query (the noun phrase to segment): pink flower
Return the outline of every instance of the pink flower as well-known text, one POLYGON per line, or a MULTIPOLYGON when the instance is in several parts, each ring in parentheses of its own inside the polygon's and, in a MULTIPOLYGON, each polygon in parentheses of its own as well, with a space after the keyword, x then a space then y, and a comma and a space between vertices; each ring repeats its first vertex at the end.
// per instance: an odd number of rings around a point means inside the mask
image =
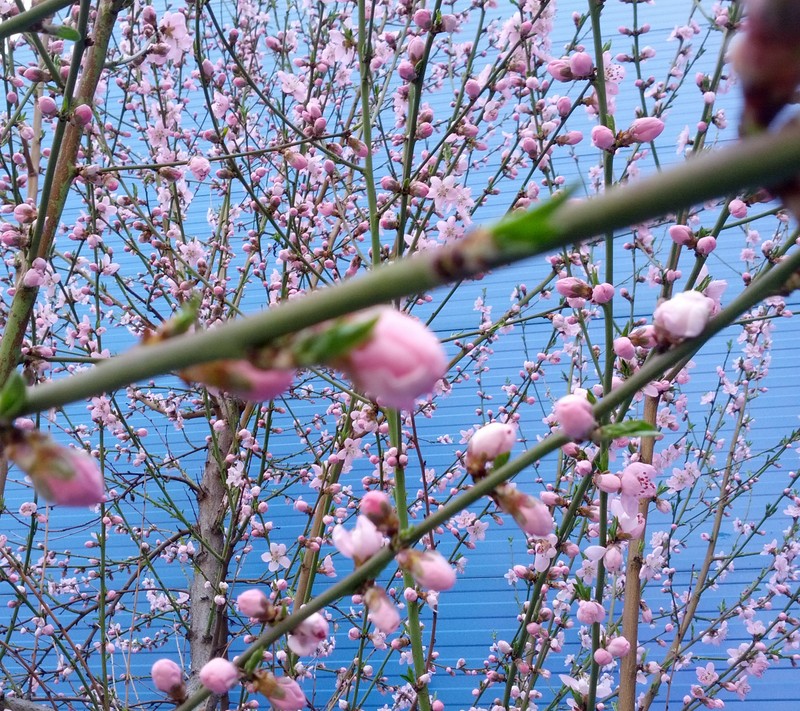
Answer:
POLYGON ((549 62, 546 68, 547 72, 557 81, 564 82, 572 81, 574 77, 570 68, 569 61, 565 59, 560 59, 549 62))
POLYGON ((275 711, 299 711, 306 706, 306 698, 300 686, 294 679, 285 676, 277 677, 269 672, 258 671, 255 675, 254 688, 266 696, 275 711))
POLYGON ((368 619, 379 631, 385 634, 391 634, 400 626, 400 615, 394 603, 389 599, 384 590, 374 586, 369 588, 365 594, 364 599, 368 609, 368 619))
POLYGON ((329 631, 329 626, 327 621, 321 613, 318 612, 311 615, 300 623, 289 635, 287 639, 287 643, 292 652, 300 656, 305 656, 314 654, 322 641, 327 638, 329 631))
POLYGON ((224 694, 235 686, 239 680, 239 670, 234 664, 227 660, 222 658, 213 658, 200 669, 199 676, 201 684, 214 694, 224 694))
POLYGON ((609 664, 613 661, 613 655, 607 650, 602 648, 598 648, 595 652, 593 656, 595 662, 600 666, 605 666, 609 664))
POLYGON ((607 641, 606 648, 614 658, 620 658, 626 656, 629 652, 631 648, 630 642, 624 637, 620 636, 607 641))
POLYGON ((389 498, 384 492, 378 491, 369 491, 362 498, 359 505, 359 509, 360 513, 368 518, 376 527, 380 531, 389 535, 393 534, 399 525, 396 512, 389 498))
POLYGON ((732 216, 738 219, 741 219, 747 216, 748 209, 746 203, 739 199, 735 199, 730 201, 728 205, 728 210, 732 216))
POLYGON ((594 64, 590 55, 585 52, 578 52, 569 57, 569 68, 571 73, 574 78, 587 78, 591 76, 594 71, 594 64))
POLYGON ((420 551, 413 549, 404 549, 397 554, 396 559, 401 568, 410 572, 419 586, 425 589, 437 591, 443 591, 452 588, 456 581, 455 571, 446 559, 436 551, 420 551))
POLYGON ((605 611, 602 605, 596 601, 592 600, 580 600, 578 603, 578 609, 576 615, 578 621, 584 624, 592 624, 602 622, 605 618, 605 611))
POLYGON ((614 147, 616 140, 614 133, 606 126, 599 125, 593 127, 591 131, 591 139, 594 146, 602 150, 609 150, 614 147))
POLYGON ((590 298, 592 295, 592 288, 586 282, 574 277, 566 277, 556 281, 555 286, 557 292, 566 298, 590 298))
POLYGON ((414 23, 422 30, 430 30, 432 26, 432 22, 433 16, 430 10, 424 8, 420 8, 414 13, 413 18, 414 23))
POLYGON ((654 117, 645 117, 634 120, 628 131, 633 141, 643 143, 651 142, 663 132, 664 128, 664 124, 662 120, 654 117))
POLYGON ((29 203, 21 203, 16 205, 13 211, 14 217, 20 224, 31 224, 36 220, 38 212, 36 207, 29 203))
POLYGON ((691 229, 685 225, 674 225, 669 228, 668 232, 671 239, 675 244, 682 245, 688 244, 694 241, 694 235, 691 229))
POLYGON ((242 592, 237 598, 237 605, 240 612, 248 617, 264 621, 268 615, 272 610, 272 606, 266 594, 257 589, 249 589, 242 592))
POLYGON ((334 526, 331 536, 333 544, 343 555, 354 560, 357 566, 362 564, 378 551, 384 545, 384 538, 373 522, 363 515, 358 515, 354 531, 348 531, 341 525, 334 526))
POLYGON ((37 491, 49 501, 68 506, 90 506, 104 501, 104 480, 95 460, 83 451, 59 446, 48 436, 36 431, 24 432, 14 429, 8 436, 11 441, 6 443, 6 455, 30 477, 37 491))
POLYGON ((635 348, 629 337, 619 337, 613 341, 613 348, 616 355, 625 360, 632 360, 635 356, 635 348))
POLYGON ((73 109, 72 119, 74 124, 81 128, 88 126, 93 121, 93 112, 91 107, 86 104, 81 104, 73 109))
POLYGON ((621 485, 620 477, 613 474, 597 474, 594 478, 594 483, 600 491, 607 493, 615 493, 619 492, 621 485))
POLYGON ((605 304, 612 300, 615 292, 613 285, 606 283, 600 283, 592 289, 591 298, 592 302, 599 305, 605 304))
POLYGON ((586 439, 597 426, 593 413, 592 406, 580 390, 575 393, 560 398, 556 403, 554 409, 554 414, 562 429, 571 439, 579 441, 586 439))
POLYGON ((378 318, 367 341, 354 349, 339 364, 359 388, 385 406, 403 409, 413 409, 416 398, 431 392, 436 384, 444 375, 447 369, 447 359, 439 339, 418 320, 389 307, 381 307, 361 314, 358 318, 378 318))
POLYGON ((492 422, 478 429, 470 438, 467 450, 467 458, 476 460, 483 463, 493 460, 499 456, 510 452, 516 440, 516 427, 508 423, 492 422))
POLYGON ((504 485, 496 489, 494 497, 499 508, 513 517, 515 521, 527 535, 541 537, 552 533, 555 525, 552 515, 545 504, 533 497, 520 491, 511 485, 504 485))
POLYGON ((183 699, 185 695, 185 688, 183 678, 183 672, 181 667, 173 661, 168 659, 159 659, 153 665, 151 669, 151 677, 155 686, 158 690, 168 694, 176 700, 183 699))
POLYGON ((189 160, 188 167, 193 176, 198 180, 203 180, 208 177, 211 171, 211 164, 205 157, 199 156, 194 156, 189 160))
POLYGON ((58 111, 58 107, 54 99, 49 96, 43 96, 39 98, 38 102, 40 110, 44 116, 49 117, 54 116, 58 111))
POLYGON ((707 324, 713 309, 713 302, 699 292, 692 290, 678 293, 669 300, 659 304, 654 313, 653 322, 659 342, 674 344, 699 335, 707 324))
POLYGON ((702 256, 707 256, 716 249, 717 243, 715 238, 710 235, 706 235, 698 240, 695 247, 696 253, 702 256))
POLYGON ((232 360, 221 360, 189 367, 180 372, 181 378, 202 383, 214 394, 224 391, 244 400, 255 402, 262 402, 274 399, 290 388, 296 373, 292 370, 262 370, 246 360, 232 360))
POLYGON ((639 462, 634 462, 626 466, 619 477, 620 483, 620 491, 622 495, 633 498, 637 500, 644 498, 652 498, 656 493, 656 486, 653 480, 656 474, 655 468, 651 465, 639 462))

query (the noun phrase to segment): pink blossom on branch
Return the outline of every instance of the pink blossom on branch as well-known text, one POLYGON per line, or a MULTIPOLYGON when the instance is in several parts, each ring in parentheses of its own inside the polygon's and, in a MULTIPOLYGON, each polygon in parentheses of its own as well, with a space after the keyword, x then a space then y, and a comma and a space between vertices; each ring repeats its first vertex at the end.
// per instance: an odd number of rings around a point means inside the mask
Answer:
POLYGON ((328 622, 322 614, 318 612, 311 615, 300 623, 288 636, 287 643, 292 652, 300 656, 306 656, 314 654, 322 641, 327 638, 329 631, 329 627, 328 622))
POLYGON ((239 669, 231 662, 222 658, 213 658, 201 668, 199 675, 200 683, 213 693, 220 695, 225 693, 234 687, 239 682, 239 669))
POLYGON ((713 301, 697 291, 692 290, 678 293, 670 299, 661 303, 654 312, 653 321, 657 338, 662 344, 676 344, 688 338, 693 338, 701 334, 709 320, 713 309, 713 301))
POLYGON ((517 433, 515 426, 508 423, 492 422, 478 429, 469 440, 467 451, 467 462, 469 467, 471 462, 480 465, 495 459, 500 455, 509 453, 516 441, 517 433))
POLYGON ((267 370, 259 368, 246 360, 219 360, 186 368, 179 373, 183 379, 203 383, 212 394, 218 395, 222 391, 243 399, 254 402, 262 402, 274 399, 290 388, 295 375, 294 370, 267 370))
POLYGON ((396 606, 388 597, 383 589, 373 586, 367 590, 364 596, 364 600, 368 610, 368 619, 377 629, 385 634, 391 634, 400 626, 400 616, 396 606))
POLYGON ((177 663, 169 659, 159 659, 153 665, 151 669, 151 677, 156 688, 160 691, 166 693, 175 700, 182 700, 185 696, 185 687, 183 679, 183 670, 177 663))
POLYGON ((358 515, 356 522, 356 527, 350 532, 341 525, 334 526, 331 536, 332 543, 343 555, 354 560, 356 565, 360 565, 374 555, 384 544, 384 537, 370 519, 363 515, 358 515))
POLYGON ((446 373, 447 361, 443 347, 436 336, 418 320, 390 307, 382 307, 361 313, 357 318, 365 319, 378 318, 367 340, 341 359, 337 364, 353 381, 357 386, 381 405, 401 409, 412 409, 417 398, 430 393, 436 384, 446 373))
POLYGON ((456 581, 456 575, 452 566, 442 555, 435 551, 420 551, 413 549, 404 549, 397 554, 396 559, 401 568, 408 571, 414 578, 420 587, 431 590, 440 591, 448 590, 454 586, 456 581))
POLYGON ((545 504, 533 497, 520 491, 515 486, 507 484, 497 488, 494 498, 499 508, 513 517, 515 521, 527 535, 541 537, 552 533, 555 526, 553 518, 545 504))
POLYGON ((5 452, 9 459, 30 477, 36 489, 44 498, 54 503, 69 506, 90 506, 104 501, 104 480, 96 461, 83 451, 59 446, 48 436, 37 431, 24 432, 19 430, 14 430, 5 436, 10 440, 5 443, 5 452))
POLYGON ((564 433, 574 440, 578 441, 586 439, 597 426, 594 416, 591 403, 586 399, 585 391, 578 389, 572 394, 560 398, 556 403, 554 409, 554 415, 564 433))

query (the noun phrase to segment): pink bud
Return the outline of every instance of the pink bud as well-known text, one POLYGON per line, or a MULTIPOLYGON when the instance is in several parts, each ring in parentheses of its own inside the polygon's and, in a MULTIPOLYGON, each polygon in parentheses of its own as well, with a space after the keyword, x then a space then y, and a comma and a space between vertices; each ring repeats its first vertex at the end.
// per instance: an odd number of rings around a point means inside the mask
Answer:
POLYGON ((200 669, 199 678, 203 686, 213 693, 220 695, 226 693, 238 683, 239 679, 239 670, 234 664, 227 660, 222 658, 213 658, 200 669))
POLYGON ((93 121, 93 112, 91 107, 86 104, 82 104, 74 108, 72 116, 74 124, 81 128, 88 126, 93 121))
POLYGON ((45 116, 50 117, 55 115, 58 111, 58 107, 55 101, 50 96, 43 96, 39 98, 38 103, 41 113, 45 116))
POLYGON ((567 298, 590 298, 592 295, 592 288, 585 282, 580 279, 573 277, 566 277, 556 281, 555 286, 557 292, 567 298))
POLYGON ((630 135, 634 141, 644 143, 652 141, 661 134, 664 129, 664 124, 662 120, 654 117, 645 117, 634 120, 629 130, 630 135))
POLYGON ((268 699, 274 711, 299 711, 307 705, 306 697, 298 683, 293 679, 287 676, 277 677, 270 674, 270 683, 259 685, 259 688, 268 699))
POLYGON ((739 199, 735 199, 730 201, 728 205, 728 209, 731 215, 737 219, 741 219, 747 216, 748 209, 746 203, 739 199))
POLYGON ((580 600, 578 603, 578 609, 576 614, 577 620, 584 624, 592 624, 602 622, 605 618, 605 610, 601 604, 593 600, 580 600))
POLYGON ((329 631, 329 626, 327 621, 321 613, 318 612, 311 615, 300 623, 289 635, 287 639, 287 643, 292 652, 300 656, 314 655, 321 642, 327 638, 329 631))
POLYGON ((574 78, 587 78, 591 76, 594 70, 593 60, 589 54, 585 52, 578 52, 569 57, 569 65, 570 71, 574 78))
POLYGON ((151 677, 155 686, 158 690, 168 694, 175 699, 182 699, 185 695, 185 691, 183 679, 183 672, 180 666, 172 660, 166 659, 159 659, 153 665, 151 669, 151 677))
POLYGON ((571 130, 564 134, 557 139, 558 145, 569 145, 571 146, 576 145, 583 140, 583 136, 582 132, 575 130, 571 130))
POLYGON ((456 16, 452 14, 443 14, 441 18, 441 28, 442 32, 446 33, 450 33, 455 32, 458 27, 458 20, 456 16))
POLYGON ((613 285, 606 283, 600 283, 592 289, 592 294, 591 299, 594 303, 599 305, 607 303, 612 300, 615 292, 613 285))
POLYGON ((90 506, 104 501, 104 480, 95 460, 83 451, 59 446, 48 436, 36 431, 11 430, 7 436, 11 441, 6 442, 5 454, 30 477, 37 491, 49 501, 67 506, 90 506))
POLYGON ((399 182, 394 178, 390 176, 383 176, 380 181, 380 184, 383 189, 395 193, 401 192, 401 186, 399 182))
POLYGON ((659 341, 666 343, 677 343, 685 339, 698 336, 706 326, 713 310, 713 302, 698 291, 692 291, 679 292, 669 300, 662 303, 656 308, 653 317, 653 323, 659 341))
POLYGON ((493 422, 478 429, 470 439, 467 450, 467 458, 484 462, 493 460, 502 454, 510 452, 516 440, 516 427, 507 423, 493 422))
POLYGON ((455 571, 446 559, 439 553, 431 550, 421 551, 414 549, 403 549, 397 554, 396 559, 401 568, 408 571, 414 578, 419 586, 425 589, 437 591, 442 591, 450 589, 455 585, 456 579, 455 571))
POLYGON ((591 139, 594 146, 602 150, 610 150, 615 144, 616 139, 614 133, 606 126, 599 125, 593 127, 591 133, 591 139))
POLYGON ((595 484, 599 490, 608 493, 618 493, 621 487, 621 482, 619 476, 612 474, 597 474, 594 479, 595 484))
POLYGON ((13 210, 14 218, 21 224, 31 224, 36 220, 38 213, 37 208, 33 205, 29 203, 20 203, 14 207, 14 212, 13 210))
POLYGON ((553 518, 550 512, 543 502, 521 491, 510 485, 504 485, 496 488, 494 497, 499 508, 513 517, 515 521, 526 534, 530 536, 544 537, 552 533, 555 526, 553 518))
POLYGON ((481 92, 481 85, 477 81, 473 79, 469 79, 465 84, 465 92, 468 97, 473 100, 479 96, 481 92))
POLYGON ((264 370, 245 360, 221 360, 189 367, 179 373, 183 379, 202 383, 214 394, 224 391, 242 399, 254 402, 262 402, 274 399, 290 388, 294 378, 294 370, 264 370))
POLYGON ((271 610, 272 606, 267 596, 261 590, 255 589, 249 589, 242 592, 237 598, 237 605, 240 612, 248 617, 256 619, 263 620, 271 610))
POLYGON ((308 165, 308 159, 300 153, 295 151, 287 150, 284 154, 285 159, 290 166, 296 170, 304 170, 308 165))
POLYGON ((694 250, 701 256, 706 256, 712 252, 713 252, 717 245, 716 239, 710 235, 706 235, 698 240, 694 250))
POLYGON ((557 81, 564 82, 568 82, 573 80, 573 77, 568 60, 563 59, 560 59, 549 62, 546 68, 548 73, 557 81))
POLYGON ((356 319, 378 318, 367 341, 354 349, 338 364, 347 373, 356 385, 382 405, 402 409, 412 409, 417 398, 431 392, 436 384, 444 375, 447 369, 447 361, 444 350, 435 335, 416 319, 389 307, 381 307, 358 314, 356 319))
POLYGON ((670 237, 675 244, 682 245, 686 245, 694 240, 694 235, 691 229, 684 225, 674 225, 669 228, 668 232, 670 237))
POLYGON ((408 58, 411 63, 415 65, 424 57, 426 43, 422 38, 417 36, 410 41, 407 50, 408 58))
POLYGON ((377 526, 379 521, 384 520, 388 514, 393 513, 394 509, 389 498, 384 492, 378 491, 368 491, 362 498, 359 505, 359 511, 377 526))
POLYGON ((562 429, 571 439, 579 441, 587 438, 597 425, 593 413, 592 406, 583 394, 578 393, 564 396, 555 403, 554 414, 562 429))
POLYGON ((619 337, 613 341, 613 348, 616 355, 625 360, 632 360, 635 356, 635 347, 629 338, 625 337, 619 337))
POLYGON ((618 658, 625 657, 629 652, 631 648, 630 642, 624 637, 620 636, 607 641, 606 648, 613 657, 618 658))
POLYGON ((417 73, 414 64, 406 60, 402 60, 397 67, 398 74, 402 80, 411 82, 417 79, 417 73))
POLYGON ((610 664, 613 660, 612 654, 605 649, 600 648, 595 651, 593 656, 596 663, 601 667, 610 664))
POLYGON ((432 25, 432 14, 430 10, 424 8, 420 8, 414 13, 413 18, 414 23, 421 29, 426 31, 431 29, 432 25))
POLYGON ((396 630, 400 624, 400 615, 394 603, 389 599, 384 590, 374 586, 368 589, 364 596, 364 601, 368 609, 368 619, 377 629, 385 634, 390 634, 396 630))

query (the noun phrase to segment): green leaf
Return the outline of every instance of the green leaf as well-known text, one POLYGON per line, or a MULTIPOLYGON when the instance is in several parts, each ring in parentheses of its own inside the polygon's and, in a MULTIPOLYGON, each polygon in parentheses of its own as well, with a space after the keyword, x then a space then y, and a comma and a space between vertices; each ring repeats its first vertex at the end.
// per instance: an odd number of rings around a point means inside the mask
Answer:
POLYGON ((505 465, 509 461, 510 457, 510 452, 504 452, 497 456, 493 461, 493 468, 497 469, 505 465))
POLYGON ((513 213, 489 229, 496 247, 511 254, 528 251, 532 245, 548 241, 559 235, 559 229, 552 224, 550 218, 566 201, 576 189, 572 187, 566 189, 551 199, 530 211, 513 213))
POLYGON ((301 341, 294 349, 295 362, 300 366, 326 363, 330 363, 344 356, 368 339, 379 317, 375 317, 369 319, 340 321, 324 331, 309 336, 301 341))
POLYGON ((13 418, 24 406, 26 399, 26 388, 25 383, 21 375, 16 371, 11 374, 0 392, 0 418, 7 419, 13 418))
POLYGON ((649 423, 641 420, 629 420, 621 423, 605 425, 599 429, 599 437, 604 440, 611 440, 624 437, 655 436, 660 435, 660 431, 649 423))
POLYGON ((75 28, 62 25, 60 26, 54 26, 50 28, 50 32, 54 35, 62 39, 75 42, 79 41, 81 37, 80 33, 75 28))

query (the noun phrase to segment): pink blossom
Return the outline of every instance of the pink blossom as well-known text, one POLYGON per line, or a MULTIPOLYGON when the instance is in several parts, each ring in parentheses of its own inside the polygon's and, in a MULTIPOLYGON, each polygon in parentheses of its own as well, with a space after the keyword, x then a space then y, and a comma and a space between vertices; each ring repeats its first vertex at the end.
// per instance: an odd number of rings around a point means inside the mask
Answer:
POLYGON ((397 68, 398 74, 403 81, 411 82, 416 80, 417 76, 415 65, 408 60, 404 60, 399 63, 397 68))
POLYGON ((613 655, 607 650, 602 648, 598 648, 595 652, 593 656, 595 662, 600 666, 605 666, 612 663, 613 659, 613 655))
POLYGON ((257 682, 256 688, 267 697, 274 711, 299 711, 306 706, 306 697, 298 683, 293 679, 287 676, 277 677, 267 671, 261 674, 257 682))
POLYGON ((531 536, 545 536, 552 533, 555 525, 552 515, 543 502, 517 489, 511 485, 504 485, 497 488, 494 497, 499 508, 513 517, 515 521, 525 533, 531 536))
POLYGON ((584 624, 588 624, 601 623, 605 618, 606 613, 603 607, 599 602, 592 600, 580 600, 578 603, 578 609, 576 615, 578 621, 584 624))
POLYGON ((58 111, 58 107, 54 99, 49 96, 41 96, 38 100, 38 104, 41 112, 44 116, 49 117, 54 116, 58 111))
POLYGON ((259 368, 246 360, 220 360, 187 368, 179 373, 184 379, 203 383, 214 395, 222 391, 227 392, 244 400, 255 402, 262 402, 274 399, 290 388, 295 374, 293 370, 267 370, 259 368))
POLYGON ((574 393, 563 397, 555 403, 554 414, 556 419, 567 436, 574 440, 578 441, 586 439, 597 426, 591 404, 579 390, 574 393))
POLYGON ((328 622, 322 614, 317 612, 302 621, 289 635, 287 639, 287 643, 292 652, 299 656, 305 656, 314 654, 322 641, 327 638, 329 631, 329 627, 328 622))
POLYGON ((617 356, 626 360, 631 360, 635 358, 635 347, 629 338, 623 336, 614 340, 613 345, 614 352, 617 356))
POLYGON ((692 290, 678 293, 669 300, 662 303, 656 308, 653 318, 653 323, 659 341, 667 343, 677 343, 685 339, 698 336, 706 326, 713 310, 713 302, 699 292, 692 290))
POLYGON ((685 225, 674 225, 669 228, 668 232, 671 239, 675 244, 682 245, 686 245, 694 241, 694 235, 691 229, 685 225))
POLYGON ((35 206, 29 203, 20 203, 13 208, 14 219, 21 224, 31 224, 36 220, 38 212, 35 206))
POLYGON ((555 287, 559 294, 567 298, 590 298, 592 295, 592 288, 585 282, 580 279, 573 277, 566 277, 556 281, 555 287))
POLYGON ((193 156, 189 161, 188 166, 191 173, 198 180, 205 180, 211 172, 211 166, 209 160, 202 156, 193 156))
POLYGON ((510 452, 516 440, 517 433, 514 425, 508 423, 492 422, 478 429, 470 439, 467 450, 467 457, 481 462, 491 461, 503 454, 510 452))
POLYGON ((716 249, 717 243, 716 239, 710 235, 706 235, 698 240, 695 247, 696 253, 702 256, 707 256, 716 249))
POLYGON ((598 125, 593 127, 591 131, 591 139, 594 146, 602 150, 609 150, 613 148, 616 142, 616 138, 612 130, 607 127, 602 125, 598 125))
POLYGON ((213 658, 200 669, 199 678, 203 686, 213 693, 221 695, 233 688, 239 682, 239 670, 234 664, 227 660, 222 658, 213 658))
POLYGON ((634 462, 626 466, 619 477, 621 494, 638 500, 644 498, 652 498, 656 492, 656 487, 653 480, 656 474, 655 468, 651 465, 639 462, 634 462))
POLYGON ((185 694, 185 690, 183 678, 183 669, 176 663, 169 659, 159 659, 152 665, 151 672, 151 677, 155 686, 158 690, 168 694, 175 699, 182 699, 185 694))
POLYGON ((628 131, 633 141, 642 143, 651 142, 663 132, 664 128, 664 124, 662 120, 654 117, 645 117, 634 120, 628 131))
POLYGON ((403 549, 397 554, 396 559, 400 567, 408 571, 414 578, 419 586, 427 590, 442 591, 452 588, 456 581, 455 571, 448 561, 438 552, 429 550, 421 551, 414 549, 403 549))
POLYGON ((569 57, 569 70, 574 78, 588 78, 594 73, 594 64, 590 55, 585 52, 577 52, 569 57))
POLYGON ((364 515, 358 515, 355 529, 348 531, 341 525, 334 526, 331 536, 333 544, 343 555, 354 560, 358 566, 367 560, 379 550, 384 545, 384 538, 372 521, 364 515))
POLYGON ((620 491, 621 485, 620 477, 613 474, 597 474, 594 478, 594 482, 598 489, 606 493, 616 493, 620 491))
POLYGON ((631 648, 631 644, 625 637, 619 636, 607 641, 606 648, 614 658, 618 658, 625 657, 629 652, 631 648))
POLYGON ((72 115, 72 119, 74 124, 81 128, 88 126, 92 121, 94 116, 92 108, 86 104, 81 104, 74 108, 72 115))
POLYGON ((592 288, 591 299, 593 303, 600 305, 607 303, 613 299, 615 291, 613 285, 606 283, 601 283, 592 288))
POLYGON ((368 589, 364 596, 364 600, 368 610, 368 619, 377 629, 385 634, 391 634, 400 626, 400 615, 395 605, 388 597, 383 589, 373 586, 368 589))
POLYGON ((739 199, 734 199, 729 202, 728 206, 728 210, 732 216, 738 219, 741 219, 747 216, 748 209, 746 203, 739 199))
POLYGON ((424 8, 420 8, 414 13, 413 18, 414 23, 422 30, 430 30, 432 26, 432 14, 430 10, 424 8))
POLYGON ((12 441, 6 443, 5 451, 8 457, 12 461, 31 478, 36 489, 43 497, 52 502, 67 506, 90 506, 104 501, 104 480, 96 461, 83 451, 59 446, 48 436, 37 431, 23 432, 15 429, 9 436, 12 441))
POLYGON ((242 592, 237 598, 237 605, 240 612, 248 617, 256 619, 263 619, 271 609, 272 606, 266 594, 257 589, 249 589, 242 592))
POLYGON ((383 307, 362 313, 359 318, 378 318, 367 341, 354 349, 339 364, 358 386, 382 405, 403 409, 413 409, 416 398, 429 393, 446 372, 447 360, 441 344, 434 334, 418 320, 389 307, 383 307))

